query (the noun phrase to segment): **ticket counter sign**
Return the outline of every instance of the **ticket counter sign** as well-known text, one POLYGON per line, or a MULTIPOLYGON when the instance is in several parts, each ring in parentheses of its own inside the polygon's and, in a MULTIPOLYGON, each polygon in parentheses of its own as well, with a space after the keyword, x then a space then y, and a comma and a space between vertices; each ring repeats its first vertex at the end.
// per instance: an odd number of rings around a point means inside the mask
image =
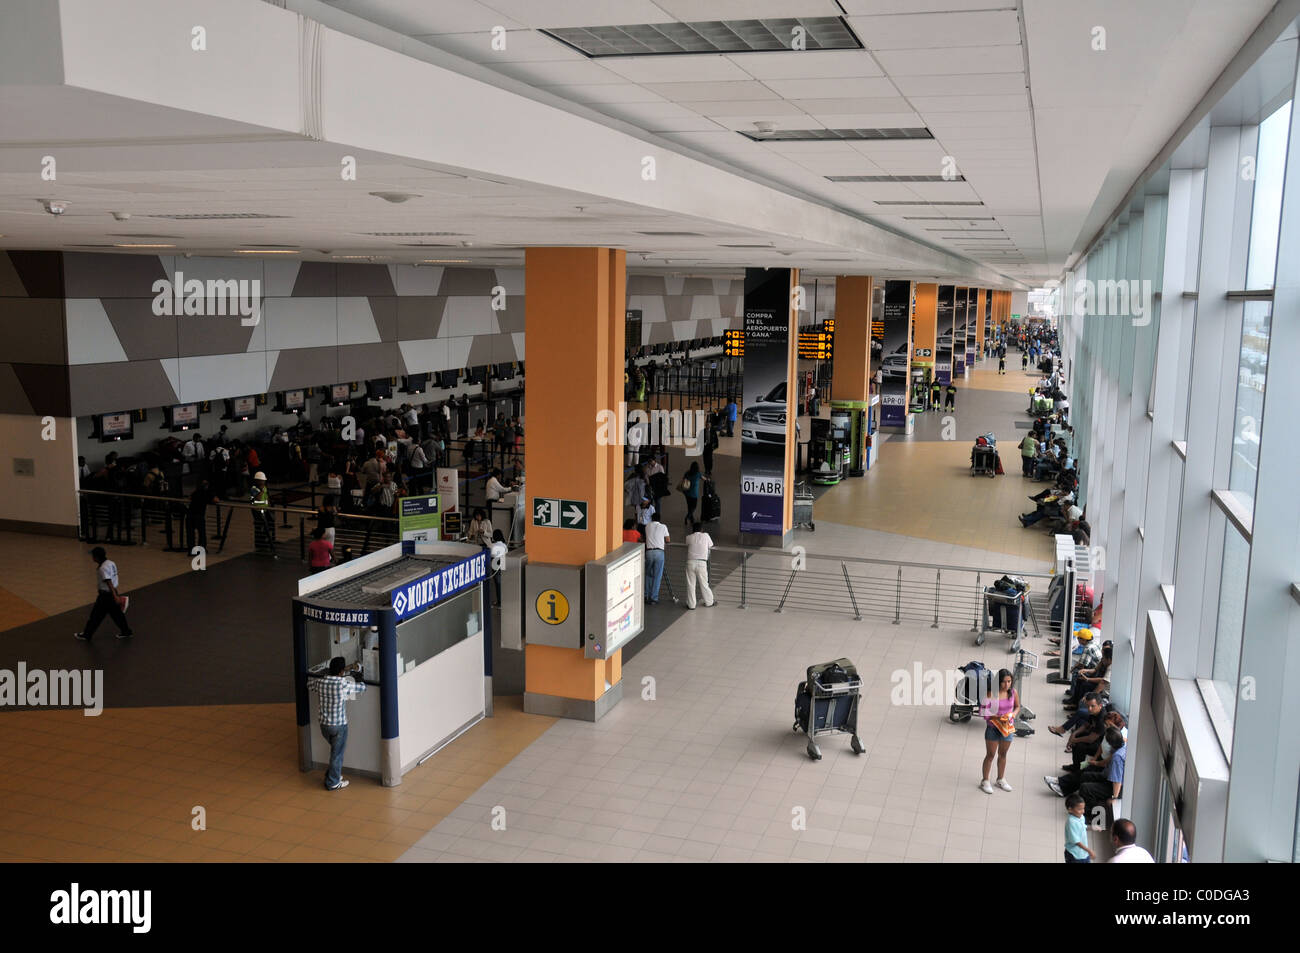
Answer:
POLYGON ((440 539, 441 519, 438 493, 419 496, 407 497, 400 499, 399 520, 399 531, 401 540, 417 542, 434 542, 440 539))

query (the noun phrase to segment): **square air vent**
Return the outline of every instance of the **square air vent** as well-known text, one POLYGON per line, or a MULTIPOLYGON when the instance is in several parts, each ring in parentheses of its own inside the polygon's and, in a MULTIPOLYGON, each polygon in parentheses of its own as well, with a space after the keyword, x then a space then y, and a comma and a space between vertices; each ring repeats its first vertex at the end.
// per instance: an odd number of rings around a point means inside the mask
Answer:
POLYGON ((864 48, 843 17, 803 17, 796 18, 679 22, 543 29, 539 31, 592 58, 608 57, 789 51, 794 52, 864 48))

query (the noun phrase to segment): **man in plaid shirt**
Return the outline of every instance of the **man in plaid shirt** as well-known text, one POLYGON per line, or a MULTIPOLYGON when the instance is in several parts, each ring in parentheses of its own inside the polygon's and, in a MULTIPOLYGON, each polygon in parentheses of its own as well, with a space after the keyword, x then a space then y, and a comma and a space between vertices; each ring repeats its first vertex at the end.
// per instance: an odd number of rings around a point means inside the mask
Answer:
POLYGON ((366 684, 344 675, 344 671, 356 671, 360 669, 359 663, 355 663, 349 668, 344 658, 339 656, 331 659, 328 676, 309 678, 308 687, 318 696, 320 727, 322 734, 330 746, 330 759, 324 781, 327 790, 338 790, 347 786, 349 782, 341 777, 341 773, 348 731, 346 701, 367 690, 366 684))

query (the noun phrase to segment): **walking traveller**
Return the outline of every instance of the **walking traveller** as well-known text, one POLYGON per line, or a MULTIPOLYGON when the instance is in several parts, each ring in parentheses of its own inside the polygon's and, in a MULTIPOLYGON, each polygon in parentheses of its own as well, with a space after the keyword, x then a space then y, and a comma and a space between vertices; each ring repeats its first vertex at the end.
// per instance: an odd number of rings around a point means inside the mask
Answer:
POLYGON ((360 663, 354 663, 349 667, 342 656, 336 656, 330 660, 329 675, 308 679, 308 688, 318 696, 319 712, 319 726, 322 734, 330 746, 330 759, 323 783, 327 790, 337 790, 347 787, 349 782, 341 777, 348 732, 347 701, 366 690, 367 684, 344 675, 346 671, 356 672, 360 670, 360 663))
POLYGON ((129 597, 120 595, 118 569, 115 563, 107 558, 106 549, 96 546, 90 553, 96 564, 97 596, 86 624, 81 632, 75 633, 75 638, 89 642, 106 614, 119 629, 117 637, 123 639, 133 636, 133 632, 124 614, 129 606, 129 597))
POLYGON ((658 604, 659 592, 664 570, 665 556, 665 546, 670 540, 668 528, 653 515, 648 523, 644 525, 646 552, 646 600, 652 604, 658 604))
POLYGON ((1003 669, 997 673, 997 689, 981 705, 981 714, 986 722, 985 740, 986 754, 983 763, 980 790, 989 795, 994 790, 988 776, 996 753, 997 759, 997 773, 996 786, 1003 791, 1011 791, 1012 787, 1005 779, 1007 753, 1015 734, 1015 720, 1020 710, 1018 694, 1013 687, 1013 677, 1010 671, 1003 669))
POLYGON ((936 376, 931 386, 931 394, 930 405, 931 409, 940 409, 942 394, 942 385, 936 376))
POLYGON ((955 409, 955 401, 957 389, 954 383, 950 381, 946 388, 945 405, 946 410, 955 409))
POLYGON ((684 495, 687 507, 686 522, 688 526, 695 520, 695 510, 700 498, 702 477, 698 462, 693 462, 678 487, 684 495))
POLYGON ((715 596, 709 586, 708 575, 708 557, 714 544, 709 534, 703 531, 699 522, 693 522, 692 531, 686 538, 686 595, 687 609, 696 609, 696 588, 698 583, 704 607, 712 607, 716 602, 715 596))

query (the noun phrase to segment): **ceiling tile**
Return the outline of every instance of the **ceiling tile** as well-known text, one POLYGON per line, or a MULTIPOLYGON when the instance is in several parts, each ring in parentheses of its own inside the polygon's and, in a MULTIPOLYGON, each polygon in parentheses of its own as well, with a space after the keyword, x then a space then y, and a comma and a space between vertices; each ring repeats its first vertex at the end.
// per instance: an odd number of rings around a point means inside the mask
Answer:
POLYGON ((850 17, 848 22, 865 46, 872 51, 893 50, 972 48, 1020 43, 1020 29, 1018 15, 1012 10, 1000 11, 926 13, 886 16, 850 17))
POLYGON ((751 101, 775 101, 781 99, 778 95, 761 83, 754 81, 744 82, 689 82, 647 83, 646 87, 671 101, 685 103, 751 101))
POLYGON ((867 78, 850 78, 797 79, 765 80, 765 85, 783 97, 790 99, 825 99, 830 98, 885 99, 891 104, 888 108, 893 111, 907 108, 906 104, 897 94, 897 90, 889 79, 883 77, 867 78))
POLYGON ((915 49, 882 51, 875 55, 888 75, 893 76, 980 74, 1014 72, 1025 68, 1021 46, 1000 46, 947 49, 915 49))
POLYGON ((955 76, 894 76, 893 80, 902 95, 909 97, 999 95, 1023 93, 1027 86, 1023 71, 1001 73, 971 73, 955 76))
POLYGON ((878 77, 883 74, 869 53, 861 50, 819 50, 817 51, 748 53, 729 56, 733 63, 755 78, 761 80, 784 79, 812 79, 846 77, 878 77))
POLYGON ((600 62, 609 70, 629 80, 639 83, 659 83, 749 81, 753 78, 729 57, 717 54, 684 54, 664 56, 625 56, 601 58, 600 62))

